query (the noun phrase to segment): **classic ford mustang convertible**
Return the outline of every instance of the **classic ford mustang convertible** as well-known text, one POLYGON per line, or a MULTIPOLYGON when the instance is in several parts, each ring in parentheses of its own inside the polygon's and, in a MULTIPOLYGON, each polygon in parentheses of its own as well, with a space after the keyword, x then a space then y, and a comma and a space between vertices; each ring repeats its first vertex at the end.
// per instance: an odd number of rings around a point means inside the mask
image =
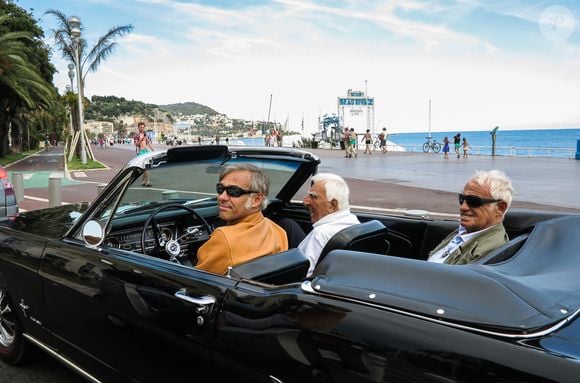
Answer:
POLYGON ((308 177, 316 173, 320 159, 304 150, 276 148, 229 148, 225 146, 181 146, 135 158, 110 183, 90 205, 67 206, 27 212, 0 223, 0 357, 7 363, 18 364, 33 345, 42 349, 94 382, 205 382, 210 381, 297 382, 578 382, 580 373, 580 215, 514 210, 504 220, 511 241, 475 264, 457 266, 425 262, 429 251, 458 225, 456 221, 383 215, 356 211, 361 223, 341 231, 326 245, 313 275, 307 278, 308 261, 296 247, 234 267, 227 275, 217 275, 195 269, 197 249, 209 238, 213 229, 220 225, 215 189, 219 171, 226 165, 242 162, 255 164, 267 172, 272 182, 266 214, 275 221, 293 221, 307 232, 311 229, 308 212, 301 203, 308 177), (143 171, 148 170, 153 187, 142 186, 143 171))

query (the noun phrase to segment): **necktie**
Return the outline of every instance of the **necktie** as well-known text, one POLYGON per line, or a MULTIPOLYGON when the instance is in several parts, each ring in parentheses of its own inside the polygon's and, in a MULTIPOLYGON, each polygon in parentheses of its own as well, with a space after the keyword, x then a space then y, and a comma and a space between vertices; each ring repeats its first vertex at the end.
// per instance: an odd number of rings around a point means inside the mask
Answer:
POLYGON ((460 237, 462 236, 456 235, 451 241, 448 245, 442 257, 445 258, 459 247, 463 241, 464 240, 460 237))

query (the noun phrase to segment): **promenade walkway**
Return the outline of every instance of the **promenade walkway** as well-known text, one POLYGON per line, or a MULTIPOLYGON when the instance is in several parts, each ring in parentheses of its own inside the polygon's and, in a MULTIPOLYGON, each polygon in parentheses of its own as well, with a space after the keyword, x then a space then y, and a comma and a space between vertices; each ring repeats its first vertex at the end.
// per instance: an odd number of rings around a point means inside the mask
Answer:
MULTIPOLYGON (((457 193, 462 189, 465 181, 477 170, 501 169, 512 178, 516 191, 513 208, 526 208, 580 212, 580 161, 565 159, 510 157, 472 156, 468 159, 458 158, 443 159, 443 154, 391 152, 384 154, 377 152, 366 156, 361 153, 356 159, 344 158, 344 152, 339 150, 315 149, 309 150, 321 157, 320 171, 336 173, 346 178, 351 188, 351 203, 356 209, 370 206, 388 212, 394 211, 398 213, 417 209, 454 216, 458 211, 457 193)), ((83 172, 71 171, 69 180, 63 181, 62 194, 63 203, 90 202, 97 196, 97 185, 109 182, 124 164, 135 155, 132 145, 117 145, 111 148, 94 151, 96 159, 107 165, 108 169, 83 172)), ((25 210, 48 207, 48 175, 44 186, 35 172, 49 172, 44 170, 24 169, 17 164, 6 169, 12 172, 31 172, 30 180, 36 178, 33 185, 25 183, 25 200, 19 205, 25 210)), ((297 199, 302 199, 306 191, 305 187, 295 195, 297 199)), ((57 148, 58 152, 51 152, 50 159, 59 152, 62 157, 62 148, 57 148)), ((165 145, 155 145, 159 149, 164 149, 165 145)), ((64 173, 63 165, 59 169, 64 173)))

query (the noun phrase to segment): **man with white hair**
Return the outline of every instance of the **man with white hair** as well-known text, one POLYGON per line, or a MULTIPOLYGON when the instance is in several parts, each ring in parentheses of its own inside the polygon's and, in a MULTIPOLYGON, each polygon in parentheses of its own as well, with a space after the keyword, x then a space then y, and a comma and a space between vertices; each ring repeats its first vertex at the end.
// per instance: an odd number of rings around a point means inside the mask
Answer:
POLYGON ((459 228, 446 237, 429 255, 428 261, 451 264, 467 264, 477 260, 506 243, 509 239, 502 222, 506 213, 510 207, 514 190, 510 179, 502 172, 497 170, 478 171, 471 177, 465 185, 463 191, 459 196, 460 212, 460 223, 459 228))
POLYGON ((338 232, 347 227, 360 223, 357 217, 350 212, 349 203, 349 190, 348 186, 343 178, 337 175, 328 173, 320 173, 311 178, 311 185, 307 195, 304 199, 304 205, 308 208, 313 226, 312 230, 297 247, 303 251, 310 261, 310 265, 307 276, 312 274, 322 251, 327 242, 338 232))

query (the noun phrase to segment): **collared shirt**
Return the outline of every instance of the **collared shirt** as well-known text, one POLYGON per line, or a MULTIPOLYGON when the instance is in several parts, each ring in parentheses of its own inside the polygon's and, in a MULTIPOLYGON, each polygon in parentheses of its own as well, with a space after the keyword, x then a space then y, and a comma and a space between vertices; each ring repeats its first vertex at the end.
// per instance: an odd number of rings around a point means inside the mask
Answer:
POLYGON ((313 224, 313 229, 302 241, 298 246, 299 249, 303 251, 310 261, 310 265, 307 276, 310 276, 313 272, 322 251, 327 242, 338 232, 344 228, 360 223, 357 217, 351 213, 349 209, 344 209, 327 215, 322 218, 313 224))
POLYGON ((430 255, 428 259, 431 262, 444 263, 448 255, 454 252, 462 245, 466 243, 475 237, 489 230, 492 226, 482 230, 476 232, 468 233, 465 227, 459 226, 458 234, 445 246, 438 251, 430 255))
POLYGON ((274 254, 288 249, 288 243, 286 231, 266 217, 259 211, 245 217, 235 224, 220 227, 214 230, 209 240, 198 249, 197 256, 197 268, 218 274, 226 274, 229 266, 233 267, 259 257, 274 254))

